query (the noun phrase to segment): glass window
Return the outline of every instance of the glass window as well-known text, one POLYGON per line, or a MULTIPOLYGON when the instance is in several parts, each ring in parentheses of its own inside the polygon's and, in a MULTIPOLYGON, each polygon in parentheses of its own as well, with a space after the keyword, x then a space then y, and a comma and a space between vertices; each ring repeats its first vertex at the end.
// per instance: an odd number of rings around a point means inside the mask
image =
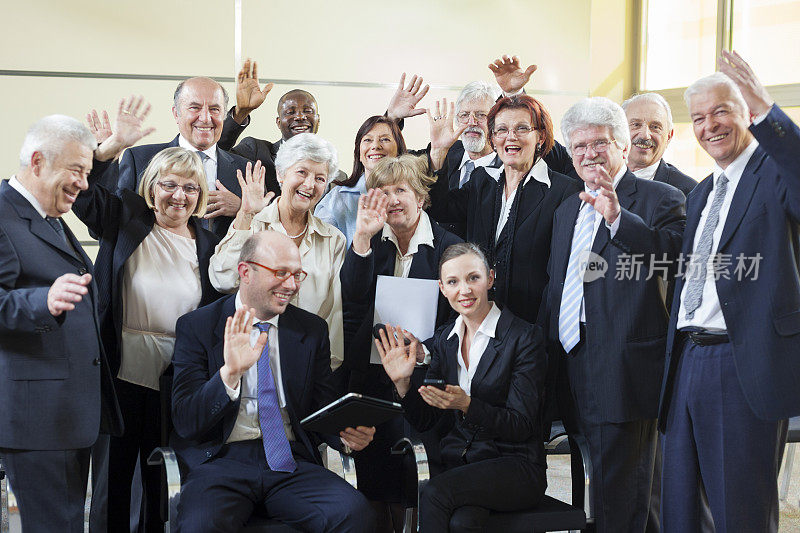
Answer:
POLYGON ((800 56, 797 52, 800 48, 800 3, 795 0, 736 0, 733 4, 733 47, 755 68, 760 80, 766 85, 797 83, 800 69, 800 56))
POLYGON ((646 43, 646 59, 643 83, 646 90, 654 90, 687 86, 700 77, 712 73, 715 69, 716 31, 717 23, 717 0, 675 0, 668 2, 661 0, 647 0, 646 43))

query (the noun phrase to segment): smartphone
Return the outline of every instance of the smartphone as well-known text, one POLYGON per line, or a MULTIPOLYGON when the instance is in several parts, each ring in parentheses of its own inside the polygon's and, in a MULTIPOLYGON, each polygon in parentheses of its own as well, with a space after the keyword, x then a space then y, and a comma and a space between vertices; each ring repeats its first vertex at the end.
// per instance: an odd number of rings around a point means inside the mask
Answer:
POLYGON ((437 388, 441 390, 445 390, 446 386, 445 380, 439 379, 425 378, 423 382, 423 386, 431 386, 437 388))
MULTIPOLYGON (((373 326, 372 334, 374 338, 380 340, 380 330, 384 329, 385 331, 386 327, 385 324, 378 323, 373 326)), ((404 336, 403 339, 406 346, 411 344, 410 340, 404 336)), ((388 337, 389 332, 387 331, 386 333, 388 337)))

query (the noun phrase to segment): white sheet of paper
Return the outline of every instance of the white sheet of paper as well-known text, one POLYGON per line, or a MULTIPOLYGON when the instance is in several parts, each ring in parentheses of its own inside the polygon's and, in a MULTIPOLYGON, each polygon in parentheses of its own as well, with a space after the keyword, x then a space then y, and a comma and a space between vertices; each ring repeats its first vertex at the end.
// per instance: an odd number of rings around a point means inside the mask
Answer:
MULTIPOLYGON (((373 325, 380 323, 403 327, 422 341, 431 337, 435 330, 439 291, 438 280, 407 278, 379 275, 377 279, 375 308, 373 320, 373 325)), ((380 364, 380 357, 373 343, 371 351, 370 362, 380 364)))

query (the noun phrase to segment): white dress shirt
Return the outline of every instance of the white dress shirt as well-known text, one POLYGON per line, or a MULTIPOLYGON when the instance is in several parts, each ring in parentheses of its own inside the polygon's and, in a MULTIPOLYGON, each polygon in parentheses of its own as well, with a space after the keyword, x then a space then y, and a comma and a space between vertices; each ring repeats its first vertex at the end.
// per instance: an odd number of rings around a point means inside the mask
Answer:
POLYGON ((468 355, 469 367, 464 361, 462 355, 462 346, 465 334, 465 326, 463 318, 459 315, 456 319, 453 328, 448 336, 449 340, 454 334, 459 337, 457 357, 459 367, 458 376, 459 386, 467 395, 471 395, 471 383, 477 368, 490 340, 496 337, 496 330, 498 321, 501 315, 501 310, 492 302, 491 308, 473 336, 468 355))
POLYGON ((651 165, 635 171, 632 171, 634 175, 638 178, 652 180, 654 179, 654 176, 661 162, 660 158, 657 162, 651 165))
MULTIPOLYGON (((216 190, 217 168, 217 146, 216 143, 207 149, 202 151, 207 157, 203 162, 203 165, 205 172, 209 191, 216 190)), ((190 142, 181 135, 179 135, 178 146, 193 152, 198 152, 199 150, 193 146, 190 142)))
POLYGON ((47 216, 41 205, 34 195, 29 191, 25 187, 18 179, 14 174, 9 180, 9 185, 23 196, 34 208, 42 217, 43 219, 47 216))
MULTIPOLYGON (((519 189, 525 186, 531 178, 536 180, 550 188, 551 184, 549 177, 548 165, 540 158, 533 166, 525 177, 511 193, 506 197, 505 191, 501 191, 501 208, 495 236, 497 242, 507 221, 516 195, 519 189)), ((490 176, 498 180, 500 175, 504 170, 504 166, 498 169, 486 169, 490 176)))
POLYGON ((420 211, 420 218, 414 233, 411 239, 406 253, 402 254, 397 238, 389 225, 385 223, 382 233, 382 240, 389 240, 396 246, 395 264, 393 276, 396 277, 408 278, 412 262, 415 254, 418 250, 420 245, 427 245, 433 248, 433 232, 429 217, 425 211, 420 211))
MULTIPOLYGON (((261 438, 261 433, 258 409, 258 364, 256 363, 247 370, 242 377, 239 388, 233 389, 223 382, 229 398, 234 401, 241 395, 241 400, 235 424, 229 437, 227 443, 261 438)), ((287 409, 280 364, 280 354, 278 328, 279 314, 266 321, 270 326, 268 334, 269 362, 275 383, 279 406, 285 432, 289 441, 295 440, 287 409)), ((251 325, 250 344, 254 347, 261 332, 255 325, 260 321, 252 316, 251 325)), ((235 306, 237 310, 243 306, 238 292, 235 298, 235 306)))
MULTIPOLYGON (((716 289, 715 274, 713 266, 714 259, 736 189, 746 166, 758 146, 758 142, 753 140, 737 158, 727 166, 724 172, 728 180, 726 193, 720 209, 718 223, 712 235, 712 245, 706 269, 706 276, 702 294, 701 305, 695 310, 693 319, 687 319, 684 304, 688 284, 686 279, 681 292, 677 328, 696 327, 723 331, 727 329, 716 289)), ((695 232, 692 250, 692 255, 697 247, 708 216, 717 186, 717 180, 724 170, 715 164, 712 174, 713 184, 702 212, 695 232)), ((691 257, 684 259, 684 273, 685 273, 691 257)))
MULTIPOLYGON (((331 348, 331 365, 334 370, 340 366, 343 360, 343 324, 340 273, 345 254, 345 238, 340 231, 309 213, 308 229, 299 245, 302 268, 308 274, 290 303, 302 309, 322 317, 328 325, 331 348)), ((236 290, 239 280, 237 267, 244 242, 256 232, 269 229, 286 235, 286 231, 279 219, 278 202, 274 201, 255 216, 248 230, 238 230, 231 224, 226 235, 217 246, 210 260, 209 273, 211 283, 218 291, 230 293, 236 290)))
MULTIPOLYGON (((474 165, 475 169, 482 167, 486 167, 492 163, 497 155, 493 150, 490 153, 472 161, 474 165)), ((466 162, 471 160, 469 153, 465 150, 462 160, 459 167, 459 188, 465 184, 466 162)))

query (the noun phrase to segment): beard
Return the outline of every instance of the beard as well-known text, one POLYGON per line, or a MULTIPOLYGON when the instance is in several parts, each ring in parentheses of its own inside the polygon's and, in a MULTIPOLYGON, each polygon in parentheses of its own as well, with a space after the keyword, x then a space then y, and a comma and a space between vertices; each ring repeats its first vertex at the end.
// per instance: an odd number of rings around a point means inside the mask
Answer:
POLYGON ((482 152, 486 145, 486 136, 483 130, 478 127, 468 127, 462 134, 460 138, 467 152, 478 153, 482 152), (468 132, 481 134, 477 139, 466 136, 468 132))

